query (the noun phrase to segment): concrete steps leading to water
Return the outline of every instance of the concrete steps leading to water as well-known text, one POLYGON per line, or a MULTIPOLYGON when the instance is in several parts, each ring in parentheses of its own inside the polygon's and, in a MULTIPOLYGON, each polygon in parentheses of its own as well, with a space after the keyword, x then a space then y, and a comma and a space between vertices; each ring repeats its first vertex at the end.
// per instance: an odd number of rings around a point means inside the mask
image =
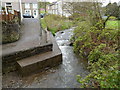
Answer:
POLYGON ((1 58, 2 56, 2 70, 3 74, 11 71, 15 71, 15 70, 19 69, 23 75, 27 75, 28 73, 32 73, 34 71, 40 71, 45 68, 47 67, 51 67, 57 65, 62 62, 62 55, 60 50, 53 36, 50 31, 45 30, 41 30, 39 25, 39 20, 35 19, 24 19, 23 23, 24 23, 23 27, 21 27, 22 30, 20 31, 23 31, 21 39, 17 42, 4 45, 3 46, 2 51, 3 49, 2 55, 0 55, 1 58))
POLYGON ((28 49, 23 51, 20 51, 16 53, 12 53, 8 55, 6 55, 2 57, 3 59, 3 73, 10 72, 10 71, 19 70, 19 72, 20 72, 22 76, 26 76, 31 74, 39 72, 45 69, 46 68, 50 68, 60 64, 61 62, 62 64, 62 54, 55 40, 55 39, 51 33, 47 31, 46 34, 47 34, 46 41, 47 42, 44 42, 41 46, 37 46, 33 48, 28 49))
POLYGON ((54 67, 55 66, 60 64, 61 62, 62 64, 62 54, 55 40, 54 41, 54 37, 52 40, 53 44, 53 50, 48 52, 47 52, 37 55, 27 58, 17 61, 17 67, 22 75, 25 76, 38 72, 39 72, 45 69, 46 68, 54 67))
POLYGON ((53 45, 52 41, 51 40, 47 42, 47 37, 45 35, 45 33, 42 37, 43 39, 41 39, 42 41, 44 39, 44 43, 43 41, 40 45, 38 45, 28 48, 19 50, 20 51, 16 51, 9 53, 3 54, 2 56, 2 60, 3 68, 2 66, 3 70, 3 73, 11 71, 14 71, 16 68, 15 69, 16 65, 16 61, 29 57, 39 54, 41 54, 47 52, 52 51, 53 45), (45 39, 46 38, 46 40, 45 39))

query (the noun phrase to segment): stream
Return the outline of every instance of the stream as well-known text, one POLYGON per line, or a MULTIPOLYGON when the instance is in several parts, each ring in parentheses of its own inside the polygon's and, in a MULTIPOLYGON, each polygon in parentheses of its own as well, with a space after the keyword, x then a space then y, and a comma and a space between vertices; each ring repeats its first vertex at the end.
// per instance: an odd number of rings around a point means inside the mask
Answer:
POLYGON ((62 31, 57 32, 55 37, 61 51, 63 55, 63 60, 62 64, 58 66, 45 71, 40 73, 41 74, 36 74, 28 77, 24 77, 22 78, 18 76, 15 72, 10 73, 7 75, 3 77, 3 87, 8 88, 6 87, 13 88, 80 88, 80 83, 78 83, 76 77, 78 75, 82 75, 80 76, 85 77, 89 73, 87 69, 87 61, 81 60, 75 53, 74 55, 73 47, 69 45, 70 43, 70 39, 73 34, 74 26, 73 28, 62 31), (9 79, 8 77, 9 75, 9 79))

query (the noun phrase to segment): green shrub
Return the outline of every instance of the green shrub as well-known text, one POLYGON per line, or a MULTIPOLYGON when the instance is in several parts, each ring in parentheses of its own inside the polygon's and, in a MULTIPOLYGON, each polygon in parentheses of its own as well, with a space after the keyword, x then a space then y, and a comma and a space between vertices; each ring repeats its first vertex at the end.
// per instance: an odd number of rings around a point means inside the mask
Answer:
POLYGON ((117 20, 117 18, 113 16, 112 16, 108 19, 111 20, 117 20))
POLYGON ((101 87, 101 88, 119 88, 119 80, 120 80, 120 78, 118 76, 120 74, 118 69, 118 66, 119 66, 118 63, 120 61, 118 60, 118 52, 116 52, 114 50, 111 50, 112 48, 111 47, 107 47, 107 45, 106 44, 101 44, 91 51, 88 57, 88 61, 89 61, 89 67, 88 67, 90 69, 91 73, 86 78, 82 79, 81 78, 78 78, 78 81, 83 84, 82 85, 83 87, 89 86, 89 87, 101 87), (89 83, 92 83, 92 85, 91 86, 89 86, 89 83), (85 85, 84 83, 87 83, 88 85, 85 85), (106 51, 106 49, 110 49, 106 51), (111 50, 112 52, 108 51, 111 50), (95 85, 96 84, 96 85, 95 85))
POLYGON ((99 88, 97 87, 106 88, 119 88, 119 82, 120 78, 117 76, 120 74, 118 69, 119 65, 118 66, 119 59, 118 50, 115 49, 118 47, 118 30, 114 29, 110 29, 98 30, 98 28, 94 27, 90 27, 90 24, 87 22, 81 22, 77 28, 75 29, 73 38, 72 38, 74 42, 74 51, 77 53, 82 57, 87 59, 89 64, 88 69, 90 70, 90 74, 88 74, 85 78, 81 78, 81 76, 78 76, 78 80, 77 81, 82 84, 82 87, 94 87, 99 88))
POLYGON ((61 30, 67 29, 73 26, 72 22, 68 20, 69 19, 63 16, 64 17, 62 17, 58 15, 48 15, 44 17, 45 18, 41 20, 41 24, 43 28, 46 28, 54 34, 58 31, 61 30))

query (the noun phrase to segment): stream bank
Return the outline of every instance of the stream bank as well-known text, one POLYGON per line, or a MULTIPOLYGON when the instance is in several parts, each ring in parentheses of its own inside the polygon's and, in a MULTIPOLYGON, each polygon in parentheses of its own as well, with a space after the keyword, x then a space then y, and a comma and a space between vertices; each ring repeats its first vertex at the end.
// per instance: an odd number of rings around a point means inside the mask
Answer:
POLYGON ((82 75, 80 76, 85 77, 89 73, 87 69, 87 61, 82 60, 74 53, 73 48, 73 47, 69 45, 70 43, 70 39, 73 34, 73 32, 74 28, 70 28, 72 29, 68 29, 61 31, 57 32, 55 37, 58 44, 60 48, 63 55, 63 60, 62 64, 56 67, 49 69, 45 71, 31 76, 21 78, 16 72, 12 72, 7 74, 3 76, 3 87, 6 88, 78 88, 80 87, 80 83, 78 83, 76 77, 78 75, 82 75))

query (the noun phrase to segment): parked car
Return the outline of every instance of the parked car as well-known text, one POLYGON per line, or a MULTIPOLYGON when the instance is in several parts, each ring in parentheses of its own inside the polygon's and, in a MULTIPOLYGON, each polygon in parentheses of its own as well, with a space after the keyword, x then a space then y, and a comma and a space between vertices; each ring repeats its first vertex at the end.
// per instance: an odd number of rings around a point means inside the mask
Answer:
POLYGON ((40 15, 41 18, 44 18, 45 14, 46 13, 43 14, 42 12, 40 15))
POLYGON ((109 16, 102 16, 102 20, 103 18, 104 20, 109 16))
POLYGON ((23 17, 26 18, 34 18, 34 16, 28 14, 24 14, 23 17))

